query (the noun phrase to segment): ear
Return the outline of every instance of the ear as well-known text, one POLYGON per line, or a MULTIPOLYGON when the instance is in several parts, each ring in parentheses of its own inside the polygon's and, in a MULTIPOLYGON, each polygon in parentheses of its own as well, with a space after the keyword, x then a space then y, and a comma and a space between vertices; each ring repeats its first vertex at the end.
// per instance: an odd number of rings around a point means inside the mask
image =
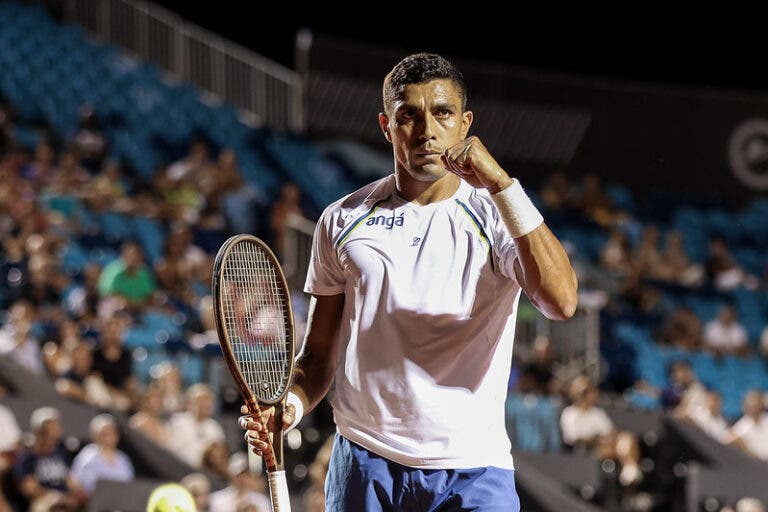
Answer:
POLYGON ((473 121, 473 111, 465 111, 462 115, 462 138, 466 138, 470 128, 473 121))
POLYGON ((378 116, 379 125, 387 141, 391 143, 392 141, 389 129, 389 121, 388 117, 385 113, 381 112, 378 116))

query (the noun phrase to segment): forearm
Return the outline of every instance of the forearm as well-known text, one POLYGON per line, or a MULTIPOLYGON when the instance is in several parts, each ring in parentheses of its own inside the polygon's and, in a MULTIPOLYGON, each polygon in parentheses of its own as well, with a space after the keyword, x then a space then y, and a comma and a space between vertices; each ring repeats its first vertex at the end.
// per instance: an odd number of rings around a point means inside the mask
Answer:
POLYGON ((546 225, 542 224, 532 232, 515 240, 519 266, 517 274, 529 298, 536 307, 550 319, 560 320, 570 318, 575 312, 577 304, 577 290, 578 282, 567 255, 562 246, 546 225))
POLYGON ((290 391, 294 392, 302 401, 305 415, 318 405, 328 392, 332 384, 334 377, 335 365, 330 365, 325 357, 319 357, 306 347, 297 358, 295 368, 294 379, 290 391))
POLYGON ((577 301, 577 280, 568 257, 559 241, 544 223, 541 215, 516 181, 509 179, 489 190, 494 192, 492 198, 510 236, 514 237, 517 254, 515 272, 518 280, 528 296, 537 308, 550 319, 568 319, 574 314, 577 301))

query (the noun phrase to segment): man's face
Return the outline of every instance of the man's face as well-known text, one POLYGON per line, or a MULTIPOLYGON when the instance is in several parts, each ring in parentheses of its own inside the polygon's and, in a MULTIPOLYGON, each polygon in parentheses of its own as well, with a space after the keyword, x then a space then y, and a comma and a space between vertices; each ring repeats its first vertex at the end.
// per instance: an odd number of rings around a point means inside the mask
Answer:
POLYGON ((392 142, 396 168, 400 172, 405 172, 417 181, 431 182, 441 178, 448 172, 440 159, 445 150, 465 139, 472 121, 472 112, 462 110, 462 96, 459 89, 452 81, 445 79, 436 79, 428 82, 407 85, 400 96, 389 107, 389 112, 380 114, 379 123, 388 141, 392 142))

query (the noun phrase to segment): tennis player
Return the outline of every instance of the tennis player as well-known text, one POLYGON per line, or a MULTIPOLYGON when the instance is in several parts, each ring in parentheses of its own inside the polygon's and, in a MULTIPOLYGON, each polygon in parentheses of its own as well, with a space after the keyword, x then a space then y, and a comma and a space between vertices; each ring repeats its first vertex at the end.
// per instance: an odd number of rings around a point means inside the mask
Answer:
MULTIPOLYGON (((377 121, 393 149, 395 173, 370 184, 328 206, 317 223, 305 291, 312 295, 305 345, 296 360, 296 378, 289 394, 285 422, 290 428, 317 405, 336 381, 332 401, 337 431, 326 482, 327 511, 519 511, 510 441, 505 430, 504 407, 511 363, 517 304, 522 289, 542 313, 552 319, 568 319, 577 307, 577 281, 567 255, 517 180, 508 176, 477 137, 468 137, 474 114, 466 108, 466 90, 461 73, 447 60, 435 54, 414 54, 400 61, 383 80, 383 111, 377 121)), ((257 454, 269 448, 256 434, 270 418, 243 417, 241 424, 257 454)))

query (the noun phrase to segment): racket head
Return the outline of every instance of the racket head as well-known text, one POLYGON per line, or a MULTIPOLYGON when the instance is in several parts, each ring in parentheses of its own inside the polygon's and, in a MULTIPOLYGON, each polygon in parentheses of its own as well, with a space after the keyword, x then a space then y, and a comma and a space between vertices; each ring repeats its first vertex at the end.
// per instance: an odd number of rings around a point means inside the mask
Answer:
POLYGON ((293 314, 287 282, 277 259, 266 243, 252 235, 236 235, 227 240, 220 249, 214 262, 213 279, 213 291, 216 327, 225 361, 243 398, 253 411, 254 400, 269 405, 281 402, 290 385, 295 348, 293 314))

